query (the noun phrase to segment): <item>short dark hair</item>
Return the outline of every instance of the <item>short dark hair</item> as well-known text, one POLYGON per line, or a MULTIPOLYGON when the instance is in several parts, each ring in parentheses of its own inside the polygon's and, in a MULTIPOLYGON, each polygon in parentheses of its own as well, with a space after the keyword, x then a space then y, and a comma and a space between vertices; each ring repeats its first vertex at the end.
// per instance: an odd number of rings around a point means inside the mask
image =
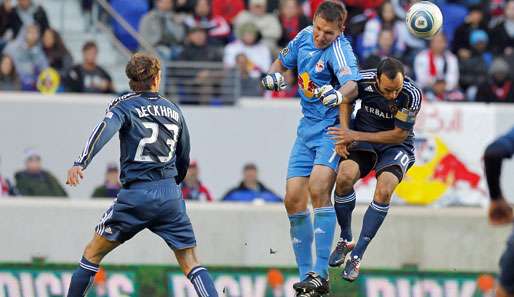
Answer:
POLYGON ((329 22, 337 22, 339 26, 344 26, 347 16, 347 12, 346 8, 343 3, 334 1, 327 1, 320 4, 316 10, 313 18, 319 16, 329 22))
POLYGON ((144 53, 135 53, 131 58, 127 65, 125 70, 126 74, 129 79, 129 85, 132 91, 138 92, 150 90, 154 79, 158 75, 161 67, 160 62, 158 58, 152 55, 144 53))
POLYGON ((378 66, 377 67, 377 77, 379 80, 382 74, 386 75, 386 77, 392 80, 396 78, 396 77, 399 72, 402 76, 406 75, 404 73, 404 67, 402 63, 398 60, 394 58, 388 57, 379 62, 378 66))
POLYGON ((93 41, 88 41, 83 45, 82 50, 83 52, 88 50, 92 48, 98 49, 97 48, 97 46, 95 42, 93 41))

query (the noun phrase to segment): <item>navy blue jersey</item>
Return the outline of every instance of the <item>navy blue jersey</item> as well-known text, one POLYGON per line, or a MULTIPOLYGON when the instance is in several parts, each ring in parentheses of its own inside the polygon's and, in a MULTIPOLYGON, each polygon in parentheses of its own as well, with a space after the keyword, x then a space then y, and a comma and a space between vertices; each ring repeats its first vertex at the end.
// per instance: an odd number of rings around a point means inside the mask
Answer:
POLYGON ((413 147, 413 142, 414 134, 413 129, 416 117, 421 106, 422 94, 419 88, 414 84, 410 78, 405 77, 403 87, 398 97, 394 100, 389 100, 382 96, 377 89, 376 80, 376 70, 361 71, 362 80, 357 82, 358 86, 358 99, 361 99, 361 107, 357 112, 356 116, 352 124, 354 129, 358 131, 371 132, 375 132, 391 130, 397 127, 411 132, 403 143, 413 147))
POLYGON ((155 93, 147 92, 139 92, 137 93, 130 93, 114 99, 108 106, 105 117, 101 123, 97 125, 89 139, 81 155, 75 164, 86 168, 93 158, 115 133, 119 131, 120 147, 120 166, 121 170, 120 179, 124 186, 137 181, 151 181, 175 177, 177 184, 181 182, 185 176, 189 165, 189 156, 190 150, 189 135, 185 120, 178 106, 155 93))

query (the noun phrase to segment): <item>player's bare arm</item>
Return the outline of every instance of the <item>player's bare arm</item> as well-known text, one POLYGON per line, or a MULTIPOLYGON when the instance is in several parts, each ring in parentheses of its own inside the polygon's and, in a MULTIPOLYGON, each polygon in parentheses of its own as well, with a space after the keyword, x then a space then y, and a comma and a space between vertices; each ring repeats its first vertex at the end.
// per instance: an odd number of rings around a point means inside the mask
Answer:
POLYGON ((355 131, 350 129, 344 128, 334 127, 330 127, 328 134, 332 135, 334 140, 336 140, 336 145, 342 144, 347 145, 352 143, 356 141, 362 141, 374 143, 391 144, 399 144, 403 142, 409 135, 409 131, 396 127, 392 130, 376 132, 369 132, 355 131))

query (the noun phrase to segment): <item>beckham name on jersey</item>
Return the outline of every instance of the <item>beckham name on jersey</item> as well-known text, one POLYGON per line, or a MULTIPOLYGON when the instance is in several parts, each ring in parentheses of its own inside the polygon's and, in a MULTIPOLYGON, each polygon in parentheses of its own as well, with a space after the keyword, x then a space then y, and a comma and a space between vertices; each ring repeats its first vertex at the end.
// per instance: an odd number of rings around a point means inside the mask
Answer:
POLYGON ((151 116, 162 116, 171 118, 178 122, 180 117, 178 112, 169 107, 161 105, 147 105, 146 107, 142 106, 139 108, 136 107, 135 109, 138 114, 139 118, 141 118, 151 116))

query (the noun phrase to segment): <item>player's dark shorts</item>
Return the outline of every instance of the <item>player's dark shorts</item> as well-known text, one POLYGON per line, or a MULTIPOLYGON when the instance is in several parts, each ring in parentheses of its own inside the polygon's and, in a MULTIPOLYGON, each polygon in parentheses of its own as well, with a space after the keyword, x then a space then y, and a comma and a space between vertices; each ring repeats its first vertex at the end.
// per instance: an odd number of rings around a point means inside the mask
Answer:
POLYGON ((506 249, 502 255, 500 259, 500 271, 499 280, 502 287, 510 294, 514 294, 514 229, 508 240, 506 249))
POLYGON ((196 240, 190 220, 186 212, 185 202, 182 198, 181 191, 173 179, 163 179, 156 181, 135 183, 121 190, 111 206, 107 210, 103 215, 100 222, 95 229, 96 233, 111 241, 123 242, 129 239, 142 230, 146 228, 161 237, 168 245, 171 249, 178 250, 196 246, 196 240))
POLYGON ((400 169, 398 177, 401 181, 407 172, 414 163, 415 159, 414 149, 407 145, 402 144, 398 145, 392 145, 374 144, 366 142, 354 142, 349 148, 350 153, 349 158, 359 164, 361 178, 366 176, 373 169, 377 172, 377 176, 384 170, 396 166, 400 169))

